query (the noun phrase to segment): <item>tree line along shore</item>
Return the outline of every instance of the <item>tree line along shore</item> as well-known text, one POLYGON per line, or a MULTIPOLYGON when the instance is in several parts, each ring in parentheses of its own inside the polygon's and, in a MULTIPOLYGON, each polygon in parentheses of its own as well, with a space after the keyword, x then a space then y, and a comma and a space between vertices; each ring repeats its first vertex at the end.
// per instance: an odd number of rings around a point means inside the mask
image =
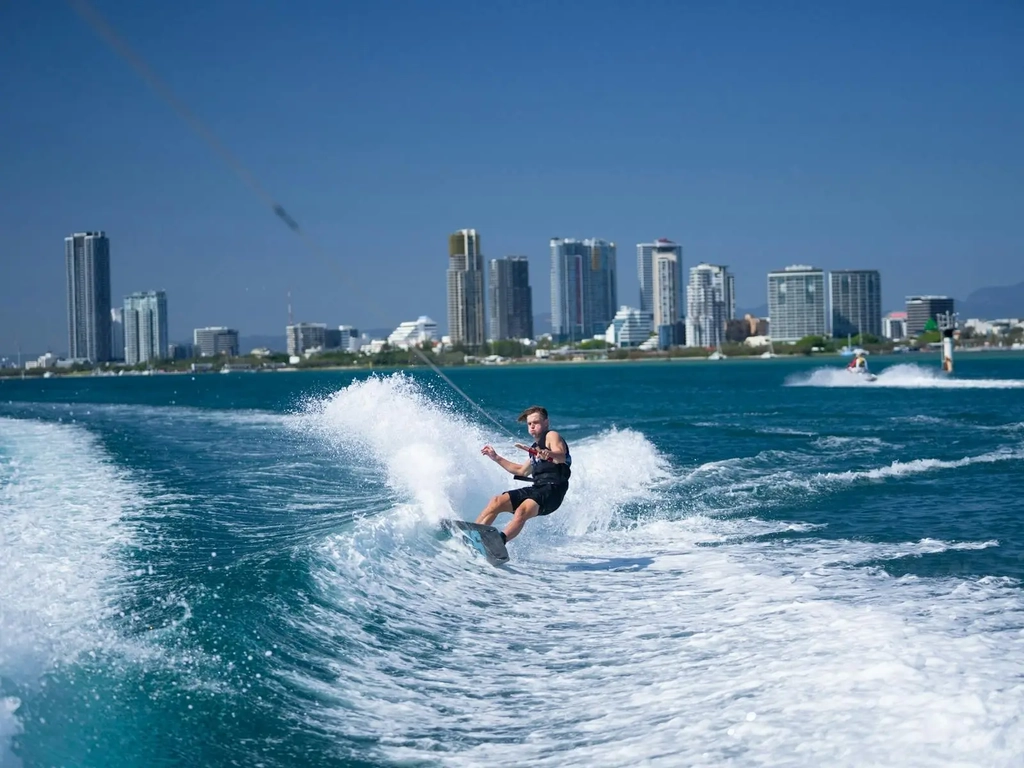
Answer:
MULTIPOLYGON (((714 351, 700 347, 674 347, 667 350, 644 351, 633 348, 615 348, 596 338, 570 346, 555 347, 548 339, 532 345, 516 341, 500 341, 485 343, 478 351, 459 346, 440 350, 427 341, 417 349, 393 348, 386 345, 376 353, 368 354, 329 350, 310 355, 294 363, 286 353, 252 354, 227 357, 150 361, 131 366, 115 363, 96 365, 85 363, 47 367, 0 369, 0 376, 43 377, 70 375, 224 372, 233 371, 398 368, 424 366, 429 362, 440 367, 504 364, 545 364, 565 362, 611 361, 704 360, 714 351)), ((910 341, 896 342, 867 335, 844 339, 810 336, 793 343, 776 343, 768 347, 735 343, 722 345, 721 352, 725 358, 761 358, 768 350, 776 357, 839 355, 850 346, 866 350, 869 354, 908 353, 933 350, 940 342, 939 332, 929 331, 910 341)), ((983 339, 961 336, 956 346, 961 351, 992 349, 983 339)), ((1007 344, 1022 340, 1006 339, 1007 344)))

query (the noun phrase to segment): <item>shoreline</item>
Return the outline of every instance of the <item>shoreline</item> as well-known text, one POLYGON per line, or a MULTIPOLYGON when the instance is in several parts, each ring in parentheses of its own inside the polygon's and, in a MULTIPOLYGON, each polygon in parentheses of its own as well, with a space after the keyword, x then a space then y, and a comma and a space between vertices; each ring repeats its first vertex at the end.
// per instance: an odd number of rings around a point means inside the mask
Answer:
MULTIPOLYGON (((823 352, 808 354, 777 354, 770 358, 753 355, 733 356, 717 359, 694 355, 613 358, 583 357, 564 359, 511 359, 501 362, 484 363, 478 362, 459 365, 438 365, 439 369, 500 369, 512 367, 536 367, 568 365, 648 364, 699 363, 716 364, 744 362, 770 363, 780 361, 841 360, 849 357, 836 352, 823 352)), ((244 368, 195 371, 186 370, 108 371, 103 372, 87 371, 63 372, 51 369, 38 373, 13 373, 0 375, 0 381, 9 380, 68 378, 112 378, 178 375, 212 375, 268 373, 333 372, 364 372, 406 370, 432 370, 427 364, 374 366, 358 365, 290 366, 271 368, 244 368)), ((937 349, 924 352, 871 352, 871 358, 889 360, 893 358, 941 363, 937 349)), ((1024 354, 1024 349, 988 348, 965 348, 956 350, 955 354, 982 354, 1012 357, 1024 354)))

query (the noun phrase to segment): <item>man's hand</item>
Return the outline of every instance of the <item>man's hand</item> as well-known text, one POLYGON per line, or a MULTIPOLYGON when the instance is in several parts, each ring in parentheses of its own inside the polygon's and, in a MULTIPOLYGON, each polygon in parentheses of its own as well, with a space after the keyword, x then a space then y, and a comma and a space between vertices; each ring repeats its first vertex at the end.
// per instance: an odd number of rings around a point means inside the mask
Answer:
POLYGON ((481 449, 481 453, 489 458, 494 461, 498 461, 500 457, 498 455, 491 445, 486 445, 481 449))

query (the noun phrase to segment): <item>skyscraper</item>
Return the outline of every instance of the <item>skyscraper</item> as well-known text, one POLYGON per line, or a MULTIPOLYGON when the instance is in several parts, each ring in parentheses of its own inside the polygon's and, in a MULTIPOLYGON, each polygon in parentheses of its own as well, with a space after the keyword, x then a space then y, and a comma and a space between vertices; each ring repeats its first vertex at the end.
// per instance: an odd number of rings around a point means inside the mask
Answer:
POLYGON ((475 229, 463 229, 449 236, 449 264, 447 272, 448 332, 453 344, 463 344, 474 350, 485 342, 484 286, 483 259, 480 248, 480 238, 475 229))
POLYGON ((125 353, 125 340, 123 316, 123 311, 121 307, 112 307, 111 310, 111 359, 115 361, 123 361, 125 353))
MULTIPOLYGON (((640 291, 640 311, 649 313, 653 317, 655 313, 655 259, 658 254, 664 255, 675 254, 676 270, 675 282, 677 293, 675 301, 678 311, 682 312, 684 305, 684 279, 682 246, 662 237, 651 243, 641 243, 637 245, 637 254, 638 276, 640 291)), ((676 322, 681 317, 677 316, 665 324, 676 322)))
POLYGON ((552 337, 557 340, 575 341, 583 338, 582 324, 583 320, 582 269, 580 262, 583 251, 582 243, 575 240, 565 240, 553 237, 550 241, 551 255, 551 313, 552 337))
POLYGON ((615 315, 617 306, 616 244, 599 239, 582 240, 554 238, 550 240, 551 254, 551 279, 552 335, 561 341, 577 341, 604 334, 615 315))
POLYGON ((680 246, 664 245, 655 248, 652 256, 653 260, 652 269, 653 278, 652 283, 652 310, 653 328, 659 329, 665 326, 673 326, 681 319, 683 310, 680 262, 682 257, 680 246))
POLYGON ((528 260, 526 256, 509 256, 503 259, 494 259, 490 261, 489 287, 489 298, 490 320, 489 337, 494 340, 533 338, 532 301, 532 291, 529 283, 528 260))
POLYGON ((73 359, 86 359, 94 363, 111 361, 111 303, 109 241, 104 232, 74 233, 65 239, 67 290, 69 357, 73 359))
POLYGON ((939 314, 954 313, 954 299, 946 296, 907 296, 906 301, 906 327, 905 332, 908 337, 915 337, 922 333, 929 319, 936 319, 939 314))
POLYGON ((586 239, 583 244, 589 251, 583 270, 584 286, 584 331, 587 337, 604 334, 618 310, 617 281, 617 249, 615 244, 601 239, 586 239))
POLYGON ((824 336, 826 332, 826 321, 823 271, 819 268, 803 265, 793 265, 768 274, 769 333, 773 341, 786 342, 798 341, 807 336, 824 336))
POLYGON ((839 270, 830 272, 829 287, 829 302, 830 306, 832 335, 836 337, 844 337, 848 335, 870 334, 877 337, 882 335, 881 288, 880 274, 877 270, 839 270))
POLYGON ((734 277, 725 266, 702 263, 690 269, 690 278, 687 292, 686 345, 690 347, 719 347, 725 340, 725 334, 728 321, 735 316, 735 294, 734 277))
POLYGON ((168 323, 166 295, 164 291, 134 292, 125 297, 123 314, 126 364, 131 365, 168 358, 168 323))

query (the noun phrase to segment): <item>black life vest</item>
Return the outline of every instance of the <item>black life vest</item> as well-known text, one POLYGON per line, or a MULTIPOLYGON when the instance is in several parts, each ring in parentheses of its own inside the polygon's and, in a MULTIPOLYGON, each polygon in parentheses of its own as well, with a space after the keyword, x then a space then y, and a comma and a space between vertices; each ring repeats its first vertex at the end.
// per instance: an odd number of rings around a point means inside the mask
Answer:
MULTIPOLYGON (((568 443, 562 439, 566 449, 565 463, 559 463, 541 459, 535 455, 531 455, 531 475, 535 484, 550 484, 567 483, 571 475, 571 457, 569 450, 568 443)), ((533 443, 532 448, 539 450, 546 449, 546 442, 547 432, 545 432, 533 443)))

